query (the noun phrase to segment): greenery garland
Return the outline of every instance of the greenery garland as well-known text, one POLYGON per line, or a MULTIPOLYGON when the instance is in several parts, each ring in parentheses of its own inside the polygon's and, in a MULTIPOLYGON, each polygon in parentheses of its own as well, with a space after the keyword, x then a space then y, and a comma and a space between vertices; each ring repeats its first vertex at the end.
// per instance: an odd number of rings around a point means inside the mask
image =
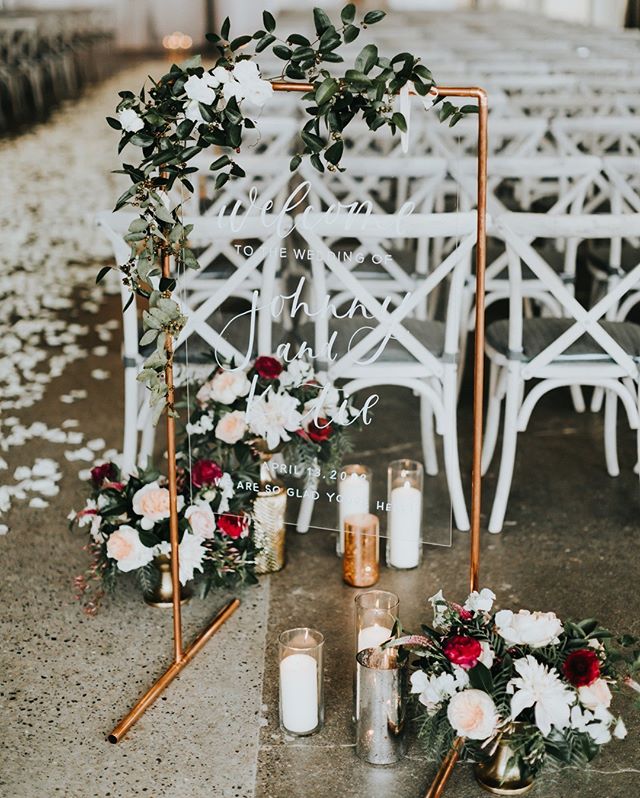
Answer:
MULTIPOLYGON (((267 10, 263 14, 263 28, 252 34, 231 38, 229 18, 223 23, 220 34, 206 34, 219 55, 214 69, 205 69, 199 55, 170 68, 169 72, 138 93, 121 91, 116 118, 106 118, 110 126, 122 132, 118 153, 129 144, 142 151, 135 164, 124 163, 120 172, 129 176, 132 185, 117 199, 116 211, 130 205, 139 211, 125 237, 131 247, 131 259, 121 268, 124 283, 133 293, 149 299, 149 309, 143 313, 144 334, 140 344, 156 344, 155 350, 145 361, 139 379, 149 387, 156 421, 168 401, 163 369, 167 366, 166 335, 177 337, 186 320, 171 295, 176 281, 160 276, 159 257, 166 252, 187 268, 198 269, 198 260, 189 245, 190 226, 182 224, 182 205, 171 210, 167 192, 178 182, 191 194, 195 190, 189 178, 199 170, 189 162, 204 150, 212 146, 226 151, 212 162, 210 169, 218 172, 214 187, 220 191, 228 180, 246 176, 233 156, 241 151, 244 132, 256 125, 242 110, 243 91, 229 92, 229 85, 241 71, 251 81, 250 97, 263 102, 272 90, 253 62, 255 55, 269 49, 284 63, 279 79, 309 83, 313 89, 302 96, 308 118, 300 133, 301 149, 291 160, 291 171, 295 171, 305 156, 319 172, 341 170, 340 162, 344 151, 343 132, 354 119, 361 117, 372 131, 388 125, 393 135, 408 128, 404 116, 395 109, 395 97, 410 83, 417 94, 425 98, 435 84, 431 71, 413 55, 404 51, 389 59, 381 56, 374 44, 366 44, 355 60, 354 66, 337 77, 327 68, 345 61, 337 49, 356 40, 362 30, 386 17, 383 11, 368 11, 359 22, 353 2, 341 9, 339 24, 335 25, 320 7, 312 10, 316 38, 312 41, 298 32, 278 39, 275 19, 267 10), (245 49, 254 40, 254 54, 245 49), (157 291, 151 279, 160 277, 157 291)), ((441 99, 440 119, 453 125, 467 113, 477 112, 476 105, 457 107, 441 99)), ((100 281, 109 270, 108 266, 97 275, 100 281)))

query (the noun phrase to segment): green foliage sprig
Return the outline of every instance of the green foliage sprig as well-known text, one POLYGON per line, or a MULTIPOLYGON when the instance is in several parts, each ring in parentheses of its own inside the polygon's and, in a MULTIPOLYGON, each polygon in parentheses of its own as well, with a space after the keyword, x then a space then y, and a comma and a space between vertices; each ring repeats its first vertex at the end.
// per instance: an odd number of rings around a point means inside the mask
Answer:
MULTIPOLYGON (((119 171, 129 177, 132 185, 117 199, 116 210, 131 206, 137 213, 125 237, 131 248, 131 260, 121 269, 125 285, 134 293, 149 299, 149 310, 144 316, 144 343, 157 342, 154 354, 147 360, 139 377, 150 389, 157 419, 165 405, 167 393, 162 374, 169 361, 164 341, 175 338, 185 321, 176 302, 169 297, 176 281, 161 275, 160 258, 168 254, 185 267, 197 269, 199 261, 189 244, 190 227, 182 224, 182 202, 173 207, 169 193, 178 183, 183 193, 193 194, 192 175, 199 171, 192 161, 202 152, 214 146, 218 151, 209 169, 216 172, 215 189, 220 191, 228 181, 246 176, 233 155, 240 153, 245 131, 255 128, 255 122, 243 112, 243 92, 227 93, 239 66, 252 61, 268 48, 283 64, 279 79, 309 84, 312 88, 302 96, 308 118, 300 132, 300 150, 291 158, 291 171, 295 171, 306 156, 319 172, 339 170, 344 150, 343 133, 354 119, 362 118, 372 132, 386 125, 393 135, 407 130, 407 121, 395 107, 395 97, 410 83, 417 95, 425 97, 435 85, 431 71, 415 56, 405 51, 390 58, 381 56, 375 44, 364 45, 351 68, 336 76, 332 70, 345 61, 338 48, 357 39, 362 30, 383 20, 384 11, 368 11, 357 21, 355 4, 350 3, 341 10, 339 22, 334 23, 322 8, 313 9, 314 40, 295 32, 281 39, 276 33, 277 21, 267 10, 263 14, 263 28, 250 35, 231 36, 229 18, 223 23, 220 33, 206 35, 219 55, 214 69, 206 69, 198 55, 177 66, 138 92, 120 91, 116 117, 106 118, 111 127, 121 132, 118 153, 130 144, 139 154, 134 163, 124 163, 119 171), (159 277, 159 290, 154 290, 154 280, 159 277), (254 53, 247 49, 254 42, 254 53), (191 91, 195 83, 200 91, 191 91)), ((466 114, 478 111, 474 105, 459 108, 443 100, 439 117, 453 125, 466 114)), ((256 67, 254 86, 263 101, 272 88, 260 78, 256 67)), ((97 278, 101 279, 109 269, 102 269, 97 278)))

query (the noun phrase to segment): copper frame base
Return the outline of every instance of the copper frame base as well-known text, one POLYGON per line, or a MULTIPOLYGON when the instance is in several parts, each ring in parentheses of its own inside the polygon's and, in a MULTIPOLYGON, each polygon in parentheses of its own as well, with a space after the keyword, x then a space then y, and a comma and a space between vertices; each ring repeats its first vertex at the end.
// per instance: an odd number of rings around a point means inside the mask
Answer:
MULTIPOLYGON (((472 483, 469 581, 470 591, 479 587, 480 544, 481 468, 484 374, 486 234, 486 214, 488 107, 487 93, 479 87, 434 87, 433 91, 440 97, 476 98, 478 106, 476 286, 474 368, 472 470, 472 483)), ((239 606, 239 599, 233 599, 187 649, 183 651, 179 579, 178 530, 175 422, 171 413, 166 413, 169 493, 170 491, 170 531, 173 596, 174 662, 117 725, 108 737, 109 741, 115 743, 120 741, 146 710, 239 606)), ((464 740, 457 738, 426 793, 424 798, 441 798, 458 758, 464 740)), ((173 409, 174 393, 172 358, 172 339, 168 334, 165 345, 168 358, 165 376, 168 389, 167 406, 173 409)), ((272 84, 275 91, 306 93, 314 89, 311 84, 276 81, 272 84)), ((162 274, 170 277, 170 257, 166 252, 162 257, 162 274)))

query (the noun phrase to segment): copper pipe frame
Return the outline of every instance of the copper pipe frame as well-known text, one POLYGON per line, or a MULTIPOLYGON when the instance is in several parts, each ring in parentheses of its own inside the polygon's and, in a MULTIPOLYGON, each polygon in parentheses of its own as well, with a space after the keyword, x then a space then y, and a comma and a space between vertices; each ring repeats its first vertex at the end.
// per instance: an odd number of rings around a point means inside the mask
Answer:
MULTIPOLYGON (((471 515, 469 584, 472 591, 479 587, 481 486, 481 460, 483 409, 485 319, 486 217, 488 98, 484 89, 473 87, 433 87, 439 97, 458 97, 475 98, 478 103, 477 196, 476 289, 475 324, 471 515)), ((168 392, 166 419, 170 517, 171 566, 173 599, 174 662, 144 695, 108 736, 110 742, 117 743, 182 669, 195 655, 239 606, 239 599, 233 599, 187 649, 183 650, 179 579, 178 524, 177 501, 177 478, 175 452, 175 421, 172 413, 174 396, 171 335, 167 335, 165 346, 168 358, 165 375, 168 392)), ((458 737, 440 768, 424 798, 440 798, 457 761, 463 741, 458 737)), ((306 93, 313 90, 313 84, 273 81, 273 91, 306 93)), ((170 254, 164 250, 162 257, 162 275, 170 277, 170 254)))

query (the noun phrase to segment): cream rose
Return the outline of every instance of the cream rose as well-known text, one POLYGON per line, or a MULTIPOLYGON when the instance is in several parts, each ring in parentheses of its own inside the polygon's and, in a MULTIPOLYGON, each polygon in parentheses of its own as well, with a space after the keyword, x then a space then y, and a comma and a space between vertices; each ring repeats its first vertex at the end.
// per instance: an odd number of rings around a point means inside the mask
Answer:
POLYGON ((559 642, 558 635, 563 631, 562 623, 553 612, 532 612, 525 610, 521 610, 516 614, 509 610, 501 610, 495 615, 496 629, 499 635, 503 637, 509 646, 524 645, 534 648, 542 647, 559 642))
POLYGON ((579 699, 582 705, 591 710, 595 710, 601 707, 607 708, 611 705, 612 695, 610 689, 607 683, 604 679, 599 678, 589 685, 578 688, 578 693, 579 699))
POLYGON ((492 736, 496 730, 499 719, 495 705, 491 697, 485 692, 475 689, 469 689, 455 694, 451 699, 447 711, 447 718, 456 732, 460 736, 476 740, 484 740, 492 736))
MULTIPOLYGON (((165 519, 169 517, 169 490, 159 486, 158 482, 154 481, 138 490, 133 496, 132 501, 132 505, 134 512, 142 517, 140 524, 143 529, 147 530, 152 529, 156 522, 165 519)), ((184 496, 178 496, 178 504, 177 508, 179 512, 184 504, 184 496)))
POLYGON ((108 539, 106 548, 108 557, 116 560, 118 569, 124 572, 132 571, 149 563, 153 558, 153 549, 142 544, 137 530, 127 525, 123 525, 113 532, 108 539))
POLYGON ((119 112, 117 116, 122 128, 126 132, 136 132, 140 130, 144 127, 144 123, 141 117, 131 108, 126 108, 119 112))
POLYGON ((205 502, 199 502, 189 506, 185 512, 185 517, 189 522, 193 534, 203 539, 212 538, 214 535, 216 524, 215 516, 209 503, 205 502))
POLYGON ((222 416, 215 428, 215 437, 228 444, 234 444, 241 440, 247 430, 246 417, 244 412, 240 411, 233 411, 222 416))
POLYGON ((247 377, 245 372, 241 371, 232 372, 230 371, 221 371, 201 387, 196 396, 197 401, 203 406, 210 401, 214 401, 224 404, 232 404, 238 397, 247 395, 251 387, 251 384, 247 377))

